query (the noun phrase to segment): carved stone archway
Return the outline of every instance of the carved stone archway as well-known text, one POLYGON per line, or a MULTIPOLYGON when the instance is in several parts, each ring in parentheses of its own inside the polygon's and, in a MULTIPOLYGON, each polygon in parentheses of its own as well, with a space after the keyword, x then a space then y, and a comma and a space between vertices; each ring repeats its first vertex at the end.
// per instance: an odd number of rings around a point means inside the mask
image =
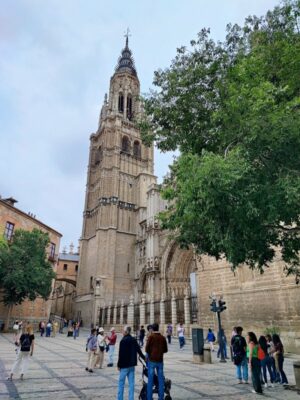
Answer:
POLYGON ((190 290, 190 275, 196 268, 194 253, 192 249, 181 249, 175 241, 171 241, 167 245, 162 257, 161 268, 162 290, 162 295, 166 298, 171 298, 173 293, 177 297, 184 297, 186 290, 190 290))

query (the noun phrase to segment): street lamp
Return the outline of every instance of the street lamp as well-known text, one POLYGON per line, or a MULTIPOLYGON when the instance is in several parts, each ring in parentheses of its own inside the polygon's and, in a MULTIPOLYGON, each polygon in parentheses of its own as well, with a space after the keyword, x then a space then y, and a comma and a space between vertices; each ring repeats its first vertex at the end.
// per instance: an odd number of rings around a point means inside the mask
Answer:
POLYGON ((227 309, 225 300, 224 302, 222 294, 219 299, 218 301, 216 297, 217 296, 213 295, 209 296, 212 301, 212 303, 210 304, 212 312, 217 313, 218 321, 218 337, 220 349, 220 353, 221 357, 220 358, 220 362, 226 363, 225 354, 225 346, 226 344, 224 338, 224 331, 221 324, 221 312, 225 311, 227 309))

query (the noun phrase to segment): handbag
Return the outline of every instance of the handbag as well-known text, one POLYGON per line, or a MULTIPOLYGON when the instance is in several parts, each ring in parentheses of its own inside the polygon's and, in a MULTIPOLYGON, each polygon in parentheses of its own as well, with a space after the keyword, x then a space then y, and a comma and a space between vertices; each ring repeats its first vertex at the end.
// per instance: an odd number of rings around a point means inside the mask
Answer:
POLYGON ((109 350, 109 344, 107 344, 105 349, 107 353, 109 350))
POLYGON ((105 348, 105 346, 99 346, 100 351, 103 352, 104 352, 105 348))

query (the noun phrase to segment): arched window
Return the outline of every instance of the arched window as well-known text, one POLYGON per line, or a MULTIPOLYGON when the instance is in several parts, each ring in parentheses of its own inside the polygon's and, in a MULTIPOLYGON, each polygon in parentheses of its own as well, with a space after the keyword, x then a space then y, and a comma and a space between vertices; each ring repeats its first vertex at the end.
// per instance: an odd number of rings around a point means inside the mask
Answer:
POLYGON ((118 111, 121 113, 125 112, 124 111, 124 97, 122 93, 119 94, 118 103, 118 111))
POLYGON ((141 156, 141 148, 140 143, 139 141, 135 141, 134 143, 133 150, 133 155, 138 158, 142 157, 141 156))
POLYGON ((127 117, 130 121, 131 120, 133 116, 132 107, 132 99, 131 95, 128 95, 127 98, 127 117))
POLYGON ((123 136, 122 141, 122 151, 128 153, 129 153, 130 149, 129 138, 127 136, 123 136))

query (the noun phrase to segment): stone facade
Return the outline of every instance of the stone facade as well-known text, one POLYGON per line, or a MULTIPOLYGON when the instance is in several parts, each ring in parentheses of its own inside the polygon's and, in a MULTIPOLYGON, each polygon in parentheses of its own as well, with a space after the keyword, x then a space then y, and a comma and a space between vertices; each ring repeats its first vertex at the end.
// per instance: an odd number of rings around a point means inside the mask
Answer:
POLYGON ((127 41, 110 84, 109 98, 105 97, 97 132, 90 137, 90 152, 81 246, 81 254, 75 304, 76 313, 82 316, 85 325, 91 323, 105 325, 132 324, 137 329, 140 324, 159 322, 163 331, 166 324, 184 322, 188 335, 193 324, 217 329, 216 315, 210 311, 210 294, 223 295, 228 309, 221 314, 228 339, 234 325, 243 325, 246 330, 254 330, 259 336, 268 327, 275 326, 280 328, 287 349, 300 352, 300 287, 296 285, 293 279, 284 277, 282 265, 278 259, 262 276, 245 266, 241 267, 234 274, 225 260, 217 261, 206 256, 196 257, 192 250, 182 250, 172 239, 171 233, 160 229, 157 214, 165 209, 166 203, 161 198, 153 171, 153 147, 147 148, 142 144, 139 132, 134 122, 142 110, 139 101, 139 82, 127 41))
MULTIPOLYGON (((35 228, 47 233, 48 233, 50 240, 50 244, 47 252, 49 260, 52 264, 55 270, 57 260, 60 242, 62 235, 58 232, 37 219, 32 213, 27 214, 14 206, 16 201, 12 198, 8 199, 0 199, 0 234, 3 234, 8 240, 12 239, 14 231, 17 229, 31 230, 35 228)), ((11 311, 10 322, 11 326, 14 319, 25 320, 37 323, 41 320, 45 320, 49 318, 51 305, 51 300, 46 301, 38 297, 34 302, 26 301, 19 305, 15 305, 11 311)), ((6 321, 7 317, 8 309, 0 300, 0 321, 6 321)))

